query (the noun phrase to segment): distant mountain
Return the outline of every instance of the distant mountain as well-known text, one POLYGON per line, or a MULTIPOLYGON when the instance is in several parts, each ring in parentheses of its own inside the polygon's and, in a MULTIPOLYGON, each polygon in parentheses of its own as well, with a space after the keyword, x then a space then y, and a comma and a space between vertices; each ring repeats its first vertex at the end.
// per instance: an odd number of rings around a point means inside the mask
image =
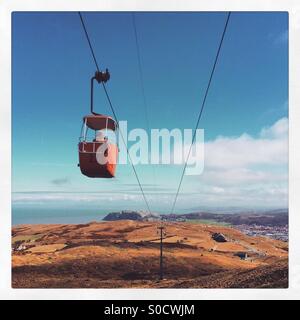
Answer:
POLYGON ((135 211, 123 210, 125 211, 118 212, 114 212, 110 213, 103 218, 104 221, 126 220, 130 220, 149 221, 158 220, 160 219, 160 215, 154 213, 150 214, 146 212, 140 211, 135 211))
POLYGON ((239 213, 225 214, 205 212, 196 212, 184 214, 175 214, 163 215, 163 219, 168 221, 181 220, 214 220, 218 222, 223 222, 228 223, 232 225, 241 225, 243 224, 252 225, 279 226, 283 226, 288 224, 288 209, 280 209, 276 210, 259 211, 259 213, 247 213, 243 212, 239 213))
POLYGON ((276 226, 284 226, 288 224, 288 209, 277 209, 275 210, 270 210, 255 212, 243 212, 227 214, 223 213, 201 212, 195 212, 183 214, 165 214, 161 215, 156 213, 149 213, 141 211, 124 210, 119 212, 114 212, 110 213, 103 218, 104 221, 127 220, 149 221, 153 221, 162 219, 168 221, 202 220, 213 220, 217 222, 228 223, 232 225, 244 225, 242 224, 251 225, 276 226))
POLYGON ((194 212, 204 212, 208 213, 229 214, 235 214, 233 213, 240 214, 251 214, 266 213, 270 212, 271 213, 280 213, 288 211, 288 209, 286 208, 272 208, 268 209, 259 207, 247 208, 249 207, 223 207, 225 208, 219 207, 208 207, 205 206, 201 207, 197 207, 191 208, 187 211, 194 212))

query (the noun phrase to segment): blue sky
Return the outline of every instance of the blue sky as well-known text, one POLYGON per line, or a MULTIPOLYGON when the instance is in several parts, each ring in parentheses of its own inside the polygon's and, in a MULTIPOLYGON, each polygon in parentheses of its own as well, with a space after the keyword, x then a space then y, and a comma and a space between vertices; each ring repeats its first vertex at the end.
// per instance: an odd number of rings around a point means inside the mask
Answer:
MULTIPOLYGON (((118 167, 117 178, 113 180, 89 179, 81 175, 78 166, 77 144, 83 115, 89 113, 89 80, 95 68, 77 13, 26 13, 12 14, 13 84, 13 200, 15 206, 87 206, 131 209, 136 208, 145 209, 131 167, 124 165, 118 167)), ((288 57, 288 13, 236 13, 232 14, 200 126, 205 130, 206 151, 204 175, 185 178, 178 202, 178 210, 211 206, 256 206, 287 207, 288 57)), ((135 15, 140 48, 150 128, 193 128, 195 123, 214 58, 226 18, 226 13, 139 13, 135 15)), ((100 65, 111 70, 111 79, 107 86, 119 119, 128 121, 129 128, 147 128, 139 74, 136 48, 131 13, 82 13, 100 65)), ((168 211, 175 193, 181 172, 181 166, 155 166, 155 180, 152 165, 138 165, 137 169, 153 211, 168 211)), ((98 112, 111 114, 100 87, 95 95, 95 107, 98 112)))

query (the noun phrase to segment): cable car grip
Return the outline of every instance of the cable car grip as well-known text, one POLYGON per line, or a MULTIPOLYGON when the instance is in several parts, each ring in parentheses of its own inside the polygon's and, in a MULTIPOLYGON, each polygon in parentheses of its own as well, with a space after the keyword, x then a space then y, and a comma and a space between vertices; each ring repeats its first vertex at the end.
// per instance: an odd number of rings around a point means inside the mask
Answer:
POLYGON ((106 83, 110 78, 110 74, 107 68, 106 69, 105 71, 96 71, 94 76, 91 79, 91 113, 96 115, 98 114, 93 111, 93 92, 94 80, 96 80, 99 84, 102 83, 106 83))

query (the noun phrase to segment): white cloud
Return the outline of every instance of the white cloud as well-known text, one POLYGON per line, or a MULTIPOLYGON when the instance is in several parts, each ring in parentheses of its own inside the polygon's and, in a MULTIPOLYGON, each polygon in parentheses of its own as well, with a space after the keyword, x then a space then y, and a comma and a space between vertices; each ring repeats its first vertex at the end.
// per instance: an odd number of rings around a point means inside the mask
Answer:
POLYGON ((274 42, 276 44, 283 44, 288 42, 288 34, 289 36, 288 30, 284 30, 275 37, 274 42))
POLYGON ((240 187, 251 184, 283 183, 287 181, 287 173, 281 172, 266 171, 253 169, 246 169, 241 168, 231 169, 226 168, 225 170, 219 170, 209 169, 205 170, 201 180, 206 183, 211 184, 217 184, 222 187, 231 186, 240 186, 240 187))
POLYGON ((287 118, 283 118, 279 120, 271 127, 266 127, 262 129, 260 135, 262 138, 271 139, 287 139, 288 135, 288 120, 287 118))
MULTIPOLYGON (((204 157, 205 161, 203 174, 189 178, 196 183, 190 183, 199 193, 198 202, 204 204, 232 205, 257 206, 287 206, 288 198, 288 118, 282 118, 269 127, 264 127, 256 137, 248 134, 244 133, 236 137, 219 137, 214 140, 205 143, 204 157)), ((184 184, 187 189, 189 184, 184 184)))
POLYGON ((19 193, 13 193, 12 199, 14 204, 25 204, 46 203, 73 202, 80 203, 96 203, 100 204, 108 201, 110 202, 124 200, 134 200, 139 199, 139 195, 135 195, 123 193, 113 193, 109 192, 107 193, 103 192, 95 193, 80 193, 72 192, 68 193, 64 192, 55 192, 51 193, 45 192, 38 192, 26 193, 21 192, 19 193))
POLYGON ((238 137, 218 137, 215 141, 210 141, 205 144, 205 162, 204 171, 209 168, 230 169, 235 169, 240 168, 244 169, 255 166, 262 165, 285 165, 288 161, 288 122, 287 118, 282 118, 269 128, 263 128, 257 138, 251 136, 245 133, 238 137))

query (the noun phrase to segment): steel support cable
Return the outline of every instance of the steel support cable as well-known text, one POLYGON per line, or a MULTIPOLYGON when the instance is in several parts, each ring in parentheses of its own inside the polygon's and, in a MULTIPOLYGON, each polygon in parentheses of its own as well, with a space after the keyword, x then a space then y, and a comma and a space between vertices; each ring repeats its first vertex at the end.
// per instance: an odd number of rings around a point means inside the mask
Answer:
POLYGON ((99 65, 98 67, 97 59, 96 59, 92 45, 87 31, 83 18, 80 12, 78 12, 81 22, 82 26, 84 30, 87 41, 88 41, 89 47, 91 51, 94 62, 96 66, 98 72, 99 71, 100 73, 99 65))
POLYGON ((142 94, 144 107, 145 109, 145 115, 147 123, 147 127, 149 131, 150 128, 150 123, 148 115, 147 101, 146 99, 144 83, 144 78, 142 68, 141 56, 140 52, 140 48, 139 44, 137 31, 135 19, 135 15, 136 14, 132 13, 132 19, 134 32, 136 49, 137 51, 138 64, 139 74, 140 81, 142 94))
MULTIPOLYGON (((139 186, 144 200, 147 208, 148 212, 151 213, 151 211, 147 200, 141 183, 131 157, 128 149, 123 135, 120 129, 119 130, 120 134, 125 147, 127 152, 128 157, 132 167, 139 186)), ((87 30, 82 16, 80 12, 78 12, 81 22, 83 28, 85 33, 86 38, 88 42, 91 53, 96 66, 98 72, 100 72, 100 69, 93 49, 87 30)), ((104 89, 105 94, 112 112, 115 119, 117 123, 119 123, 118 118, 115 111, 109 95, 105 85, 104 82, 101 82, 104 89)))
POLYGON ((221 49, 222 45, 224 39, 228 24, 230 18, 231 12, 228 12, 227 18, 226 21, 221 38, 218 48, 217 53, 215 57, 213 66, 210 75, 209 79, 204 96, 200 110, 196 124, 192 139, 192 142, 189 149, 188 153, 181 176, 180 180, 174 200, 172 205, 171 214, 173 214, 174 210, 180 190, 185 172, 187 165, 188 160, 194 143, 195 142, 196 132, 198 128, 199 124, 204 108, 207 97, 212 80, 217 63, 221 49))
MULTIPOLYGON (((132 14, 132 21, 133 25, 135 42, 136 48, 137 53, 138 63, 139 76, 142 94, 144 110, 145 110, 145 115, 147 127, 149 133, 151 136, 150 123, 148 113, 148 105, 146 97, 144 82, 144 78, 143 74, 142 63, 140 48, 139 43, 137 29, 135 15, 134 11, 132 14)), ((155 167, 152 167, 153 177, 155 190, 157 191, 156 174, 155 167)))

